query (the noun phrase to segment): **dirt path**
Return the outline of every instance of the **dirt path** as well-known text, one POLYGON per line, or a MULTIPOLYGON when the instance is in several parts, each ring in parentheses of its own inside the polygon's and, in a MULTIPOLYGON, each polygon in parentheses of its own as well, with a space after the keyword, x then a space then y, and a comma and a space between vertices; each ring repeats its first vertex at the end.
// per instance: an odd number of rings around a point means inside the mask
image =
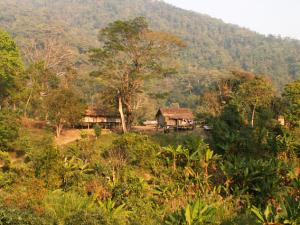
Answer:
POLYGON ((60 135, 61 136, 55 139, 57 145, 64 145, 75 141, 81 139, 81 131, 77 129, 73 129, 69 130, 66 130, 60 135))
MULTIPOLYGON (((69 130, 64 130, 60 137, 55 139, 57 145, 62 146, 60 145, 65 145, 76 141, 81 139, 81 135, 83 132, 89 136, 94 136, 94 130, 92 129, 67 129, 69 130)), ((109 130, 102 129, 102 134, 107 134, 112 132, 109 130)))

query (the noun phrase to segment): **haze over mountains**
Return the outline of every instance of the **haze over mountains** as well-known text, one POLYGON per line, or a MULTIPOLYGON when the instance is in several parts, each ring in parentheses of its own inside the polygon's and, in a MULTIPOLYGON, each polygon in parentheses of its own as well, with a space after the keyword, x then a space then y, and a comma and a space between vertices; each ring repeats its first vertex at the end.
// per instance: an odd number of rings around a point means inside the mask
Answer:
POLYGON ((99 30, 114 20, 145 16, 153 29, 167 31, 177 34, 186 42, 188 47, 182 52, 182 59, 185 70, 204 70, 229 70, 236 68, 252 71, 258 74, 266 74, 271 76, 278 86, 300 77, 300 42, 292 39, 282 39, 271 36, 265 36, 237 26, 223 23, 222 21, 208 16, 174 7, 161 1, 151 0, 21 0, 0 0, 0 26, 12 33, 21 46, 25 45, 31 39, 43 39, 51 34, 59 36, 61 41, 69 44, 76 53, 76 61, 78 66, 86 63, 84 53, 91 47, 98 46, 97 35, 99 30))

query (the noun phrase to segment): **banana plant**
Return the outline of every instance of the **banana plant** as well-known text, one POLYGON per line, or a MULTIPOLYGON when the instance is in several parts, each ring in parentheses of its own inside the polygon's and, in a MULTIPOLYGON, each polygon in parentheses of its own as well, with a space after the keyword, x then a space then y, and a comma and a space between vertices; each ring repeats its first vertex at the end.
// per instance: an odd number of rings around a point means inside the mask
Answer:
POLYGON ((214 151, 210 149, 209 145, 201 141, 197 149, 191 156, 191 160, 198 161, 200 165, 201 168, 204 169, 204 176, 206 185, 209 186, 209 178, 211 177, 209 174, 209 167, 211 167, 214 163, 220 159, 220 156, 216 154, 214 154, 214 151))
POLYGON ((123 221, 123 222, 127 221, 130 212, 125 209, 125 204, 122 204, 117 206, 115 202, 111 199, 109 199, 105 201, 98 201, 98 204, 101 211, 108 217, 110 221, 123 221))
POLYGON ((174 213, 166 219, 165 224, 168 225, 204 225, 213 224, 215 212, 215 208, 202 202, 199 199, 195 201, 189 201, 186 207, 174 213))
POLYGON ((158 186, 153 190, 153 194, 159 196, 161 198, 166 200, 173 199, 177 196, 182 192, 182 190, 179 185, 173 186, 175 185, 168 185, 164 186, 158 186))
POLYGON ((258 221, 264 225, 299 225, 300 223, 300 201, 290 196, 286 199, 284 203, 282 203, 276 207, 272 204, 268 204, 266 208, 263 212, 259 209, 254 206, 252 206, 251 210, 258 220, 258 221))
POLYGON ((75 180, 76 181, 77 181, 85 175, 93 172, 94 170, 88 167, 90 166, 88 162, 81 159, 79 158, 73 157, 69 159, 67 158, 65 158, 63 166, 63 174, 62 172, 63 186, 66 187, 67 187, 70 182, 75 180))
POLYGON ((213 216, 215 210, 211 207, 202 202, 198 199, 195 203, 192 202, 187 205, 185 211, 185 219, 187 224, 189 225, 204 224, 208 224, 210 223, 213 216))
POLYGON ((190 154, 190 150, 186 148, 185 149, 184 147, 182 152, 186 159, 187 160, 186 167, 190 167, 190 164, 193 159, 192 155, 190 154))
POLYGON ((294 158, 298 157, 296 155, 295 148, 296 150, 296 142, 294 136, 292 135, 288 132, 284 131, 283 135, 279 135, 276 137, 276 141, 279 149, 280 150, 285 152, 285 156, 288 158, 294 158))
POLYGON ((175 172, 177 168, 177 157, 182 154, 186 153, 187 150, 181 145, 178 145, 176 148, 172 146, 168 146, 163 148, 163 150, 172 154, 173 164, 173 171, 175 172))
POLYGON ((269 204, 263 212, 258 208, 254 206, 252 206, 251 211, 256 217, 258 221, 259 222, 263 225, 284 225, 281 223, 282 219, 276 212, 276 207, 272 206, 274 205, 269 204))

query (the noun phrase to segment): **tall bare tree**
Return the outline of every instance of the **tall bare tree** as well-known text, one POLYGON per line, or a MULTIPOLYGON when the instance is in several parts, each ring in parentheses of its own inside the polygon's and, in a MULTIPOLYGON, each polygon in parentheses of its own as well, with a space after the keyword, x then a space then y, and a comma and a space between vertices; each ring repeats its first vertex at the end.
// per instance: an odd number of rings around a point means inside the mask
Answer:
MULTIPOLYGON (((62 42, 57 34, 52 34, 47 37, 40 40, 32 39, 25 44, 24 43, 23 53, 27 61, 30 65, 25 73, 27 78, 26 81, 26 87, 24 90, 24 116, 27 117, 29 105, 34 101, 39 102, 39 112, 44 112, 44 98, 53 90, 57 88, 67 88, 70 86, 70 82, 74 79, 76 72, 73 68, 73 53, 71 49, 67 44, 62 42)), ((47 119, 47 112, 46 117, 47 119)))
POLYGON ((67 44, 63 42, 57 37, 51 35, 51 36, 42 40, 30 39, 24 46, 23 52, 27 61, 32 64, 39 62, 43 62, 44 69, 52 69, 58 72, 60 68, 71 64, 73 53, 71 49, 67 44))
POLYGON ((92 62, 98 65, 98 70, 91 74, 99 77, 106 87, 110 89, 114 96, 118 98, 119 112, 121 117, 123 130, 125 132, 130 129, 134 120, 134 112, 136 108, 140 103, 139 97, 143 90, 145 80, 150 79, 168 73, 174 72, 174 70, 164 64, 174 51, 179 48, 184 47, 184 43, 177 37, 168 33, 160 32, 155 32, 149 29, 147 22, 144 17, 139 17, 132 20, 124 21, 117 21, 108 25, 106 28, 102 29, 99 35, 99 39, 103 46, 92 50, 90 58, 92 62))

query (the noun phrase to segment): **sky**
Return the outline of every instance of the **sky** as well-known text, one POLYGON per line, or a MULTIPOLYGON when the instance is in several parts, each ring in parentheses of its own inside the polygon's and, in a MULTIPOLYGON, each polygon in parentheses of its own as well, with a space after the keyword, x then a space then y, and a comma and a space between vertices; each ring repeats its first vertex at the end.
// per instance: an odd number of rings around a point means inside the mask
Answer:
POLYGON ((176 6, 182 8, 206 14, 221 19, 225 22, 239 25, 263 34, 281 35, 283 37, 288 37, 300 39, 300 0, 163 0, 166 2, 176 6))

